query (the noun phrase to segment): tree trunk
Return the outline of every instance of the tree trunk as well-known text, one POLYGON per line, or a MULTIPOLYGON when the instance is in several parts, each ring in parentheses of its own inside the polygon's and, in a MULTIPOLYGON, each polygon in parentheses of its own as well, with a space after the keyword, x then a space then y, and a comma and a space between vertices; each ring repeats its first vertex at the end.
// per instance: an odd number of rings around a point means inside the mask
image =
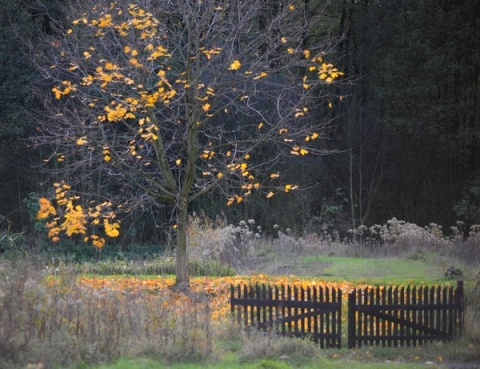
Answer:
POLYGON ((176 279, 175 288, 182 289, 188 288, 189 284, 188 258, 187 255, 187 226, 188 204, 187 198, 186 200, 182 195, 177 206, 177 230, 176 253, 176 279))

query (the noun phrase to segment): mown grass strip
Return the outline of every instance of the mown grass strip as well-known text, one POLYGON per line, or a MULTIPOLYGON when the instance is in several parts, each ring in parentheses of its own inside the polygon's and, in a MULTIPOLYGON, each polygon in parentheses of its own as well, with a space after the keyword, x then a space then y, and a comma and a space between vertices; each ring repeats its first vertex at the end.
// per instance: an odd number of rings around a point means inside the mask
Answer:
POLYGON ((324 256, 308 256, 301 258, 295 268, 295 272, 302 276, 305 272, 314 277, 328 281, 336 282, 341 281, 350 281, 355 283, 405 285, 413 284, 417 285, 424 284, 432 284, 443 283, 447 281, 444 275, 446 270, 446 266, 432 260, 413 260, 402 258, 382 258, 378 259, 368 258, 356 258, 324 256))

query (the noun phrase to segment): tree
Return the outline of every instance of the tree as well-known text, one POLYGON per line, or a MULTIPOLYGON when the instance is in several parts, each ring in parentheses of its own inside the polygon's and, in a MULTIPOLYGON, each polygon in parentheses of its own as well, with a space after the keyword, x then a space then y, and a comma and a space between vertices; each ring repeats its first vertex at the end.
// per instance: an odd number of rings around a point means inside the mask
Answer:
POLYGON ((187 250, 187 217, 189 203, 212 190, 223 192, 229 204, 240 203, 257 190, 269 198, 279 193, 298 189, 298 184, 280 182, 283 173, 271 169, 283 157, 325 153, 320 138, 329 121, 322 119, 321 111, 327 110, 334 80, 342 74, 326 59, 332 42, 308 45, 308 40, 315 35, 314 25, 319 16, 311 15, 306 6, 266 0, 202 1, 175 0, 162 2, 140 1, 127 5, 98 0, 94 2, 78 1, 68 11, 72 27, 64 30, 63 37, 49 39, 50 49, 40 67, 47 78, 53 83, 52 94, 44 98, 48 115, 42 123, 38 143, 56 146, 52 159, 68 184, 56 184, 57 207, 42 198, 40 218, 49 218, 50 236, 56 239, 60 233, 83 234, 99 248, 105 243, 102 237, 88 238, 87 228, 104 226, 110 235, 118 235, 119 221, 113 220, 115 211, 129 211, 148 203, 169 204, 175 217, 176 238, 177 286, 188 285, 187 250), (98 183, 109 188, 108 198, 119 207, 112 209, 110 201, 85 209, 69 187, 81 182, 98 183), (266 153, 269 160, 256 160, 266 153))

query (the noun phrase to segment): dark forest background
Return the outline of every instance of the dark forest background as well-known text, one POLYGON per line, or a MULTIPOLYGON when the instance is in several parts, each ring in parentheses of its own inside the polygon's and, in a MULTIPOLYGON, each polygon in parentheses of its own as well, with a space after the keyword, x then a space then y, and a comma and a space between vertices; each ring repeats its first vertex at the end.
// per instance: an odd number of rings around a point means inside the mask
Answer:
MULTIPOLYGON (((324 112, 333 118, 326 142, 327 148, 337 153, 321 157, 308 156, 285 165, 289 173, 305 189, 269 200, 259 199, 227 208, 226 200, 207 196, 195 203, 193 210, 210 218, 222 217, 233 223, 243 219, 253 219, 267 229, 275 224, 300 231, 320 231, 324 224, 343 232, 360 225, 383 224, 393 217, 421 225, 434 222, 447 228, 460 220, 470 224, 480 223, 480 2, 476 0, 338 0, 328 2, 326 22, 318 25, 318 37, 341 37, 332 53, 336 66, 345 73, 344 81, 338 84, 336 94, 332 96, 332 108, 324 112)), ((44 77, 34 68, 38 50, 32 47, 41 36, 55 31, 62 20, 62 8, 68 1, 0 0, 0 228, 5 231, 35 234, 35 214, 36 198, 49 191, 52 182, 61 180, 41 170, 42 163, 51 153, 33 146, 31 137, 40 133, 35 123, 42 111, 42 103, 37 92, 50 93, 51 86, 42 84, 44 77)), ((131 214, 124 222, 121 243, 162 243, 168 235, 169 213, 159 208, 131 214)))

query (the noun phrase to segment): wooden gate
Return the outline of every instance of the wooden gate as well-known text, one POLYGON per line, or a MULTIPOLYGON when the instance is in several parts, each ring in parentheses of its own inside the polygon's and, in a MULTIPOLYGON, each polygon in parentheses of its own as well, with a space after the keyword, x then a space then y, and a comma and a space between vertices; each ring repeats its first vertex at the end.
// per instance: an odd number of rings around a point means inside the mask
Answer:
POLYGON ((263 285, 239 285, 235 287, 231 284, 231 312, 238 322, 248 327, 253 327, 267 332, 271 331, 283 335, 301 337, 309 337, 319 344, 322 348, 333 347, 341 348, 341 304, 342 294, 340 289, 334 289, 312 286, 306 288, 295 286, 273 286, 263 285))
POLYGON ((399 346, 412 346, 435 340, 450 340, 462 333, 463 327, 463 282, 458 282, 456 287, 420 287, 382 288, 384 287, 356 289, 348 296, 348 347, 352 348, 364 345, 399 346))

